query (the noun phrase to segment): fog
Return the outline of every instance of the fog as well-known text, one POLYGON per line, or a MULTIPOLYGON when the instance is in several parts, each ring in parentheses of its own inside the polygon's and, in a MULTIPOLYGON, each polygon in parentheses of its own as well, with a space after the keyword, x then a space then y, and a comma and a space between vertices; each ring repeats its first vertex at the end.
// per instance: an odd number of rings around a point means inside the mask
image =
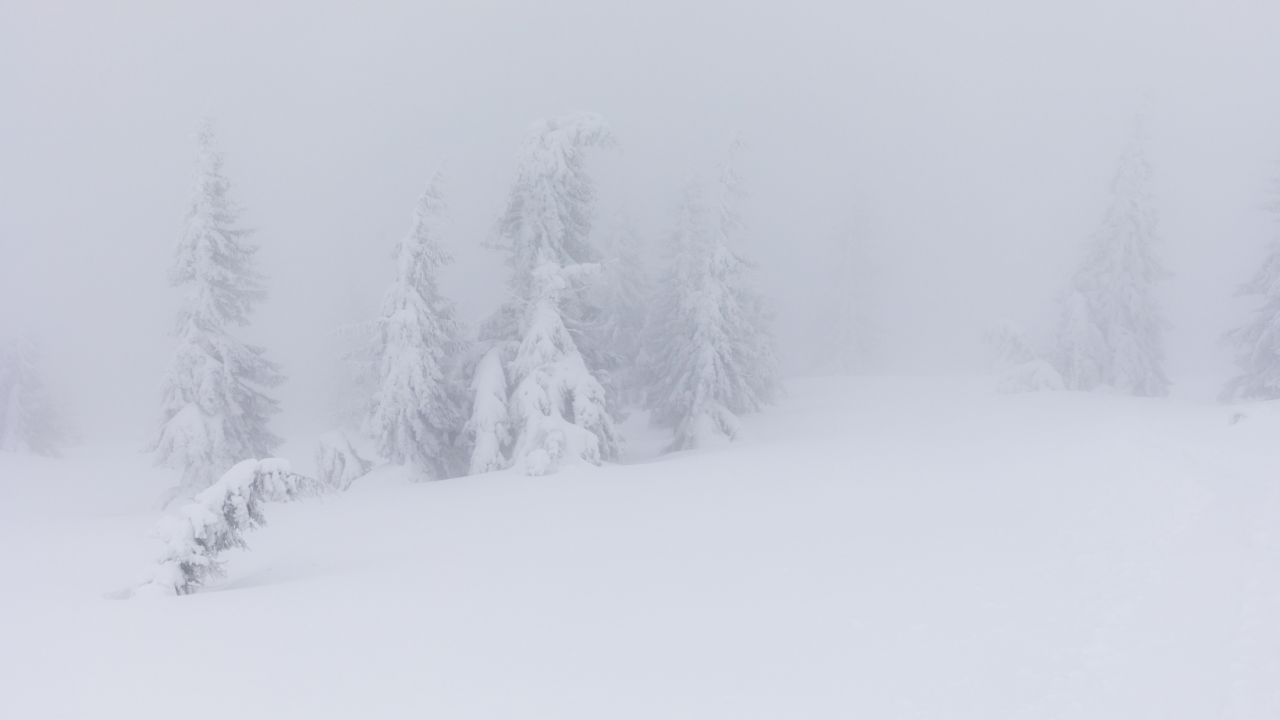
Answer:
POLYGON ((1231 358, 1215 341, 1252 308, 1231 293, 1256 267, 1274 230, 1262 207, 1280 155, 1280 46, 1273 41, 1280 10, 1259 2, 863 3, 362 3, 18 2, 0 5, 0 333, 35 332, 48 358, 50 381, 70 402, 85 440, 145 440, 158 422, 158 383, 174 343, 166 334, 179 300, 165 278, 193 182, 196 124, 207 113, 216 119, 234 199, 244 208, 272 294, 244 333, 285 367, 280 435, 324 430, 339 372, 337 326, 369 318, 391 274, 390 245, 407 230, 414 201, 441 160, 451 175, 453 265, 442 281, 467 320, 478 321, 502 301, 502 256, 481 247, 502 204, 522 134, 538 118, 586 109, 604 115, 620 144, 592 158, 600 195, 597 229, 625 204, 651 242, 666 233, 681 180, 691 172, 710 173, 732 129, 748 137, 749 252, 778 311, 775 329, 787 373, 807 372, 815 337, 809 319, 823 298, 831 240, 852 226, 868 236, 867 298, 879 330, 881 371, 888 373, 975 373, 988 369, 981 331, 992 320, 1011 319, 1042 335, 1055 324, 1055 301, 1101 218, 1118 157, 1140 115, 1148 130, 1160 212, 1163 257, 1175 276, 1159 290, 1170 322, 1168 361, 1175 394, 1226 379, 1231 358))

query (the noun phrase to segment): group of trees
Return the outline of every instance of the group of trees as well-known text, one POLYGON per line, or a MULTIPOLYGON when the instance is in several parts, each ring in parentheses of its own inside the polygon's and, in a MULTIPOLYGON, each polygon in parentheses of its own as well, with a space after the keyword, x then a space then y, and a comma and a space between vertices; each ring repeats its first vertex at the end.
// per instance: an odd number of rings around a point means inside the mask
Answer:
MULTIPOLYGON (((1142 128, 1125 151, 1112 184, 1110 205, 1085 257, 1063 294, 1060 324, 1051 349, 1040 353, 1021 330, 1004 322, 989 329, 988 338, 996 346, 1006 370, 998 388, 1005 392, 1106 389, 1133 396, 1167 396, 1170 384, 1164 369, 1163 331, 1168 327, 1155 296, 1155 285, 1170 275, 1157 256, 1156 214, 1149 186, 1152 172, 1145 150, 1142 128)), ((1266 299, 1248 324, 1227 334, 1225 340, 1235 351, 1240 373, 1228 382, 1221 395, 1223 401, 1280 398, 1280 240, 1276 241, 1258 274, 1240 290, 1241 294, 1261 295, 1266 299)), ((1280 212, 1280 200, 1271 209, 1280 212)))
MULTIPOLYGON (((507 468, 543 475, 573 462, 597 464, 618 458, 623 448, 618 425, 628 405, 642 404, 674 431, 673 451, 737 436, 737 415, 758 410, 776 395, 779 383, 765 303, 750 282, 751 265, 740 256, 742 182, 736 162, 746 145, 734 138, 712 193, 690 180, 665 247, 666 268, 657 288, 649 281, 641 238, 624 215, 606 236, 604 252, 592 241, 596 188, 584 165, 589 152, 615 144, 602 118, 585 113, 538 122, 528 131, 519 152, 515 177, 488 246, 505 253, 509 272, 504 303, 471 335, 439 288, 438 273, 451 259, 444 242, 447 208, 444 179, 438 170, 416 206, 410 231, 397 245, 395 276, 377 318, 362 328, 369 339, 350 356, 369 389, 361 430, 382 460, 407 465, 418 478, 437 479, 507 468)), ((175 330, 180 343, 165 379, 163 426, 153 446, 159 462, 183 470, 183 492, 196 493, 238 461, 268 456, 281 442, 266 427, 279 405, 264 393, 283 379, 262 348, 242 343, 232 334, 264 296, 263 281, 253 268, 254 251, 231 200, 208 122, 200 129, 196 187, 174 264, 173 283, 188 290, 175 330)), ((369 466, 349 440, 337 435, 320 448, 321 475, 341 485, 369 466)))
MULTIPOLYGON (((602 118, 586 113, 536 122, 518 150, 515 178, 487 245, 505 254, 509 271, 504 302, 474 333, 459 320, 453 303, 441 293, 437 275, 452 259, 446 247, 446 182, 438 170, 417 202, 410 231, 395 247, 395 274, 377 318, 359 328, 367 340, 350 356, 366 389, 361 422, 364 445, 340 434, 327 435, 317 456, 323 477, 342 487, 371 467, 370 455, 408 467, 419 477, 436 479, 510 468, 529 474, 552 473, 565 464, 615 461, 623 448, 618 424, 629 406, 648 408, 654 422, 672 428, 671 451, 696 448, 738 437, 738 415, 757 411, 775 399, 780 389, 767 304, 752 283, 753 265, 742 256, 744 186, 739 163, 746 144, 734 136, 711 184, 689 177, 660 252, 663 267, 655 280, 648 275, 645 243, 625 213, 595 240, 595 186, 584 165, 589 152, 615 145, 602 118)), ((267 291, 254 266, 256 249, 232 199, 209 121, 199 129, 196 182, 170 279, 186 292, 173 328, 178 344, 163 383, 162 424, 151 446, 159 463, 182 470, 181 492, 194 495, 239 461, 269 457, 281 442, 267 427, 280 405, 267 394, 284 378, 262 349, 236 337, 267 291)), ((1011 324, 994 325, 989 334, 1007 368, 1001 391, 1109 389, 1142 397, 1168 394, 1161 335, 1167 327, 1155 297, 1155 285, 1169 274, 1159 260, 1150 170, 1140 132, 1121 158, 1106 216, 1063 296, 1061 320, 1053 342, 1044 350, 1011 324)), ((55 454, 66 432, 41 378, 38 353, 29 338, 0 344, 0 450, 55 454)), ((1240 292, 1264 298, 1249 323, 1227 334, 1241 371, 1223 389, 1223 401, 1280 398, 1280 245, 1278 238, 1257 274, 1240 292)), ((853 286, 828 308, 831 370, 846 371, 868 361, 867 324, 853 286)), ((851 247, 838 254, 837 271, 845 274, 857 253, 851 247)))

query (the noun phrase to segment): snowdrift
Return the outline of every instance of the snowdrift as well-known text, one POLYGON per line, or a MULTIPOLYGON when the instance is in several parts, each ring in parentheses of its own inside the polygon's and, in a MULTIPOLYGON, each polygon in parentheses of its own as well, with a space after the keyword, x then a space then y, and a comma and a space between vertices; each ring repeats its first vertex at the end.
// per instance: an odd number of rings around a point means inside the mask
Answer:
MULTIPOLYGON (((225 552, 227 577, 192 595, 131 602, 111 599, 112 592, 137 585, 163 548, 147 534, 160 518, 153 503, 173 477, 127 449, 78 447, 61 460, 0 453, 0 679, 0 716, 10 718, 890 718, 1251 718, 1280 716, 1280 404, 1241 405, 1075 393, 993 394, 991 379, 854 378, 793 381, 781 406, 744 420, 743 441, 728 447, 658 456, 645 450, 663 444, 635 418, 627 427, 631 464, 568 468, 547 478, 503 472, 435 483, 412 483, 385 466, 324 501, 269 506, 270 524, 246 537, 251 550, 225 552)), ((302 473, 311 447, 291 458, 302 473)))

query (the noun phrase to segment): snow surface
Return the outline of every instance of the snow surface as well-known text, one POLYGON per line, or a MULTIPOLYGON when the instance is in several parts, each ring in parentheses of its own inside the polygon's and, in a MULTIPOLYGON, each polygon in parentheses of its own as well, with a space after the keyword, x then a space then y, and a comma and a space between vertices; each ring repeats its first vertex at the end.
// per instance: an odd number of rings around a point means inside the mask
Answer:
MULTIPOLYGON (((228 577, 192 596, 115 600, 147 574, 163 548, 148 534, 160 518, 155 499, 177 478, 127 447, 78 447, 59 459, 0 453, 0 718, 1104 718, 1280 717, 1280 402, 1227 406, 1196 400, 1074 393, 992 394, 993 378, 842 378, 792 381, 779 407, 744 419, 743 441, 720 449, 654 456, 663 439, 636 415, 625 425, 633 464, 567 467, 557 475, 525 478, 510 471, 432 483, 410 483, 394 468, 382 467, 344 493, 309 502, 265 506, 267 526, 246 535, 252 551, 226 553, 228 577)), ((299 441, 281 450, 304 473, 313 448, 299 441)))

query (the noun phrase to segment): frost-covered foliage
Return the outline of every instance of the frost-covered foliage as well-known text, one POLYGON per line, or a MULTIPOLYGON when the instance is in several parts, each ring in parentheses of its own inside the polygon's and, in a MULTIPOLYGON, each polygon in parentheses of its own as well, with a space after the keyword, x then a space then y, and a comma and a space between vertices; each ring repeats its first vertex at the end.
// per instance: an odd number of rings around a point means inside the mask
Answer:
POLYGON ((872 322, 868 309, 870 300, 867 288, 870 283, 867 252, 868 237, 866 229, 858 228, 839 233, 833 238, 827 282, 822 304, 815 314, 815 331, 818 338, 816 360, 813 370, 822 375, 850 375, 872 371, 876 367, 875 338, 877 331, 872 322))
POLYGON ((283 382, 278 365, 266 359, 264 348, 243 343, 230 333, 231 325, 246 326, 253 306, 267 297, 262 278, 253 268, 257 248, 245 242, 252 231, 238 227, 239 210, 228 197, 229 181, 222 175, 222 155, 215 150, 212 123, 206 119, 198 134, 199 148, 196 183, 181 240, 176 248, 170 283, 188 290, 174 327, 179 343, 162 385, 162 426, 150 449, 157 451, 157 463, 183 470, 181 493, 197 493, 237 462, 250 458, 269 456, 282 441, 267 429, 268 419, 279 410, 278 402, 262 392, 283 382))
POLYGON ((324 485, 336 490, 346 490, 353 482, 366 474, 373 468, 374 462, 361 456, 351 439, 343 431, 332 431, 319 436, 315 456, 318 478, 324 485))
POLYGON ((438 170, 417 204, 410 233, 396 247, 396 278, 385 294, 379 318, 373 323, 374 337, 367 351, 377 385, 369 406, 363 427, 376 444, 378 454, 391 462, 411 465, 417 475, 430 479, 443 479, 466 473, 467 459, 456 443, 464 422, 465 395, 458 377, 458 358, 465 348, 464 330, 456 317, 453 303, 441 295, 437 279, 440 268, 453 260, 441 241, 446 210, 441 174, 438 170))
POLYGON ((578 351, 560 309, 567 295, 582 284, 581 277, 599 271, 599 266, 592 264, 562 266, 550 261, 535 270, 536 291, 525 333, 509 366, 516 383, 508 405, 517 432, 511 458, 516 469, 530 475, 553 473, 562 463, 583 460, 595 464, 618 457, 622 438, 615 427, 610 400, 605 389, 588 367, 582 353, 578 351))
POLYGON ((33 339, 26 336, 18 336, 0 345, 0 451, 55 455, 66 438, 62 414, 47 390, 43 377, 41 356, 33 339))
POLYGON ((648 341, 652 360, 647 370, 650 386, 645 400, 655 422, 674 427, 675 437, 669 450, 684 450, 738 437, 738 414, 758 411, 780 392, 778 370, 762 298, 749 283, 751 267, 733 247, 742 226, 738 206, 743 194, 734 160, 745 148, 740 138, 733 139, 729 160, 723 165, 716 200, 708 206, 696 179, 688 181, 674 228, 665 247, 666 270, 662 279, 648 341))
POLYGON ((1166 326, 1154 295, 1154 284, 1169 275, 1155 254, 1156 216, 1148 186, 1151 174, 1140 131, 1124 155, 1112 186, 1112 202, 1085 260, 1076 273, 1066 294, 1057 350, 1053 358, 1068 389, 1089 390, 1106 385, 1121 393, 1140 396, 1167 395, 1169 382, 1164 372, 1162 334, 1166 326))
POLYGON ((993 324, 986 330, 985 339, 996 352, 1001 375, 996 388, 996 392, 1008 394, 1043 391, 1059 391, 1065 389, 1061 374, 1035 350, 1024 330, 1015 324, 1006 321, 993 324))
POLYGON ((502 362, 502 346, 494 346, 479 360, 472 374, 472 380, 469 388, 473 401, 472 413, 466 427, 466 433, 472 448, 469 470, 470 474, 478 474, 504 468, 506 464, 504 452, 511 441, 510 419, 507 404, 508 384, 502 362))
POLYGON ((603 310, 603 323, 600 341, 604 350, 617 359, 617 369, 614 374, 620 400, 624 405, 642 400, 644 385, 641 369, 644 363, 644 337, 652 288, 646 264, 643 242, 630 216, 622 212, 604 242, 604 267, 598 278, 599 304, 603 310))
POLYGON ((150 579, 134 592, 138 595, 181 595, 193 593, 210 579, 224 576, 223 563, 217 556, 229 548, 248 548, 242 533, 266 525, 261 505, 266 502, 290 501, 319 495, 324 489, 318 481, 292 472, 288 460, 273 459, 245 460, 235 465, 174 515, 163 519, 154 532, 166 546, 158 567, 150 579))
MULTIPOLYGON (((1249 322, 1227 334, 1225 340, 1235 351, 1240 374, 1232 378, 1223 389, 1221 399, 1226 402, 1254 399, 1280 399, 1280 239, 1272 241, 1268 255, 1254 277, 1239 289, 1239 295, 1260 295, 1264 300, 1249 322)), ((1280 218, 1280 183, 1276 184, 1277 199, 1271 203, 1270 208, 1280 218)))
POLYGON ((579 114, 537 122, 527 133, 520 152, 516 178, 499 221, 493 246, 507 251, 510 270, 508 301, 481 327, 481 358, 471 364, 472 413, 466 429, 473 473, 508 465, 528 474, 549 474, 565 463, 584 461, 595 464, 618 457, 622 440, 615 426, 616 404, 609 375, 617 360, 599 344, 602 311, 590 298, 590 278, 599 271, 599 255, 588 240, 594 209, 595 186, 583 167, 587 149, 613 145, 608 128, 597 114, 579 114))

